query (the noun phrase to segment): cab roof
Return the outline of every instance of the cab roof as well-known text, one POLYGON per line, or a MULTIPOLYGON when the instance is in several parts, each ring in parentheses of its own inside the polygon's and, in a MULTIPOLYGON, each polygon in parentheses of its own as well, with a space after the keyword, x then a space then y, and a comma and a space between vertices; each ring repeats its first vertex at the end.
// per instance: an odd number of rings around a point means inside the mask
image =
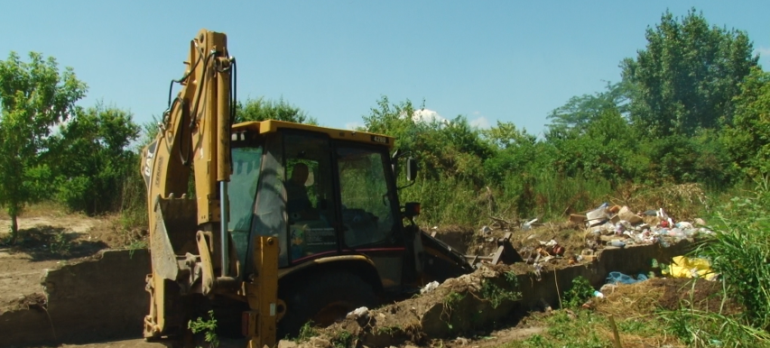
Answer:
POLYGON ((258 132, 261 134, 275 133, 283 129, 291 129, 307 131, 326 134, 331 138, 351 141, 381 146, 385 146, 389 148, 393 148, 395 138, 390 136, 380 134, 350 130, 330 128, 284 121, 270 120, 264 121, 252 121, 244 122, 233 125, 233 131, 249 130, 258 132))

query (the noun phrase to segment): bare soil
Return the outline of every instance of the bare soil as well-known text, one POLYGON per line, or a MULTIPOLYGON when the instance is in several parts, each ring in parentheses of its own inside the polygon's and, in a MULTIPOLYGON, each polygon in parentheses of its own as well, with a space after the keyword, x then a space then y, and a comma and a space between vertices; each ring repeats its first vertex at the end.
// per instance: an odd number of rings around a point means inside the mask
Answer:
POLYGON ((101 218, 93 218, 82 215, 67 215, 55 209, 37 210, 18 218, 19 231, 15 245, 9 243, 11 221, 6 215, 0 216, 0 312, 45 304, 44 290, 41 281, 46 269, 52 269, 63 264, 78 262, 110 247, 124 246, 128 236, 117 227, 116 218, 111 217, 101 218))

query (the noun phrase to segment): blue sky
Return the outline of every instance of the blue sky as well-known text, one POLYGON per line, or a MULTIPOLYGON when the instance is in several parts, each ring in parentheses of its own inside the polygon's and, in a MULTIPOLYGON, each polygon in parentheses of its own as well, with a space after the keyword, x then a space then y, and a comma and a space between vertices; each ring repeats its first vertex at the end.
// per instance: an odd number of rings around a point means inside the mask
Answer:
POLYGON ((89 87, 88 96, 78 104, 89 107, 99 101, 132 111, 136 122, 146 123, 165 109, 169 81, 182 75, 190 40, 202 28, 224 32, 228 35, 230 53, 238 59, 238 98, 283 98, 330 127, 346 127, 358 124, 382 95, 397 103, 409 99, 449 119, 461 114, 478 126, 494 125, 497 120, 512 122, 534 134, 540 134, 547 123, 546 115, 573 96, 600 91, 606 82, 620 80, 619 62, 645 46, 645 28, 657 24, 666 8, 679 17, 695 6, 711 24, 747 31, 766 67, 770 56, 770 1, 450 1, 353 1, 349 0, 307 1, 82 1, 0 1, 0 6, 0 59, 6 59, 9 50, 25 55, 31 50, 55 57, 62 66, 70 66, 89 87))

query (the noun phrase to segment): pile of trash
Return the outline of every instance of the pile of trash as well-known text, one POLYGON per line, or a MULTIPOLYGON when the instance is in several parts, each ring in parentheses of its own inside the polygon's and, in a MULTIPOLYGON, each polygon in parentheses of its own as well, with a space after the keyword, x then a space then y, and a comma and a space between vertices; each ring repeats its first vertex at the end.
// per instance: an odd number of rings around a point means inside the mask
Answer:
POLYGON ((569 220, 576 223, 584 223, 586 227, 586 243, 589 248, 595 249, 599 246, 608 246, 622 248, 630 244, 642 245, 659 243, 662 247, 666 247, 685 239, 692 239, 702 235, 714 234, 713 232, 705 227, 705 222, 698 217, 691 222, 687 221, 676 221, 662 209, 634 213, 626 206, 621 207, 616 205, 611 207, 606 203, 584 215, 572 214, 569 220))

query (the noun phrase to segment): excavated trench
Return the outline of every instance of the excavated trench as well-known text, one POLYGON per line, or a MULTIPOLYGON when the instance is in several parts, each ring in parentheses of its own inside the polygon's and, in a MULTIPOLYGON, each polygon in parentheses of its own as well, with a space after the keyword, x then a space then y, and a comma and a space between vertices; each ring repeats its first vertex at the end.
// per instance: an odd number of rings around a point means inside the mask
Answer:
MULTIPOLYGON (((480 328, 515 314, 539 309, 545 303, 558 308, 559 295, 567 289, 575 277, 584 276, 598 289, 611 271, 633 274, 650 272, 652 258, 665 263, 670 262, 671 258, 686 253, 689 244, 686 240, 663 249, 658 244, 600 250, 592 260, 561 267, 545 267, 536 274, 532 265, 523 265, 486 267, 466 276, 448 280, 429 293, 370 311, 363 317, 345 320, 325 330, 330 335, 343 330, 351 333, 361 343, 372 348, 403 344, 408 341, 418 343, 430 338, 440 338, 461 332, 480 328), (504 299, 494 304, 482 295, 487 289, 481 287, 486 280, 495 284, 497 289, 511 289, 511 274, 515 274, 516 289, 522 296, 517 302, 504 299)), ((148 295, 144 289, 146 276, 150 270, 149 254, 145 251, 106 250, 89 260, 45 271, 41 280, 45 288, 46 296, 32 297, 17 309, 0 313, 0 345, 21 347, 47 344, 82 343, 141 337, 143 318, 147 311, 148 295)), ((473 232, 458 230, 446 235, 437 235, 459 250, 468 250, 473 232)))
POLYGON ((105 250, 86 261, 43 271, 40 277, 45 290, 45 296, 28 296, 26 301, 21 301, 15 310, 0 313, 0 347, 15 346, 19 347, 48 344, 71 343, 85 343, 141 336, 143 319, 147 312, 149 295, 145 290, 145 277, 150 271, 150 260, 148 251, 105 250))

